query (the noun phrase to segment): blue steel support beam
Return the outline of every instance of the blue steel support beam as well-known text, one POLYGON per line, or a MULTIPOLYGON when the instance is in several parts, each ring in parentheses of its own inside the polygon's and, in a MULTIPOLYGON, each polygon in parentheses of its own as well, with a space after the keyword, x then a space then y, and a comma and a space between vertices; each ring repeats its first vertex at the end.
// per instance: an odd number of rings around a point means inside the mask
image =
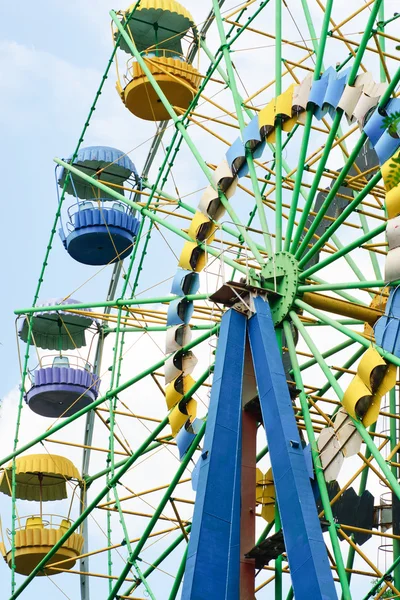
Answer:
POLYGON ((191 533, 181 600, 239 600, 239 564, 241 441, 242 387, 247 318, 234 310, 229 310, 223 316, 221 326, 203 450, 191 533))
POLYGON ((294 593, 297 599, 336 600, 337 596, 310 482, 301 442, 287 385, 279 349, 276 340, 273 322, 269 305, 260 296, 255 301, 256 313, 248 320, 248 330, 264 426, 266 433, 278 504, 294 593))

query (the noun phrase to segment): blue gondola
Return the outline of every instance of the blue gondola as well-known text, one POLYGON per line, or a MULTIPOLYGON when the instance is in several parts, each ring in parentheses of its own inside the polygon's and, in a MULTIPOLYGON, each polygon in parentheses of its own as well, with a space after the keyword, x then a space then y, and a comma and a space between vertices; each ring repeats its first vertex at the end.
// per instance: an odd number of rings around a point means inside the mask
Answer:
POLYGON ((47 357, 41 360, 41 367, 30 373, 32 386, 25 396, 25 400, 32 411, 42 416, 52 418, 68 417, 90 404, 97 398, 99 389, 100 381, 89 364, 75 357, 69 357, 64 355, 53 357, 47 357), (51 359, 50 365, 48 359, 51 359))
MULTIPOLYGON (((71 174, 66 186, 66 193, 75 197, 76 203, 68 207, 66 227, 61 226, 59 233, 64 246, 71 257, 81 263, 89 265, 105 265, 126 258, 132 252, 133 246, 139 227, 139 222, 133 210, 123 202, 116 200, 107 191, 102 191, 71 174)), ((124 153, 117 149, 103 146, 92 146, 80 150, 72 164, 86 175, 97 175, 97 179, 106 184, 115 184, 122 187, 125 181, 130 182, 130 187, 139 185, 139 178, 133 162, 124 153)), ((66 181, 67 173, 63 168, 58 179, 58 184, 62 189, 66 181)), ((109 186, 113 189, 123 194, 123 190, 109 186)))
MULTIPOLYGON (((95 319, 90 316, 90 309, 85 310, 86 314, 72 313, 62 309, 41 311, 39 306, 38 311, 31 319, 31 334, 30 343, 41 349, 59 351, 56 355, 41 357, 39 366, 29 373, 31 387, 25 392, 25 400, 32 411, 40 415, 51 418, 61 418, 70 416, 88 405, 96 399, 98 395, 100 380, 89 363, 80 357, 66 354, 67 352, 81 348, 86 345, 85 333, 90 327, 93 335, 97 330, 97 324, 95 319)), ((61 305, 71 308, 79 302, 71 298, 66 300, 58 299, 52 299, 41 305, 50 307, 61 305)), ((28 318, 23 318, 19 328, 19 338, 26 343, 28 339, 29 323, 28 318)))

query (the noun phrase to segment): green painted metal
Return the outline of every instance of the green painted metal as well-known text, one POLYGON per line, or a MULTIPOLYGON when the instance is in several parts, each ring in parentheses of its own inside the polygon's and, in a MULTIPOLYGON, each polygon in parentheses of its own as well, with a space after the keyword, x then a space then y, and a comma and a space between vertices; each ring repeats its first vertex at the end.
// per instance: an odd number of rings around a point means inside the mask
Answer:
POLYGON ((391 574, 400 564, 400 557, 398 557, 379 579, 376 582, 369 592, 364 596, 362 600, 368 600, 374 596, 381 586, 387 579, 391 574))
POLYGON ((267 262, 262 271, 263 280, 270 290, 272 289, 281 296, 276 298, 271 297, 269 301, 273 320, 275 326, 280 324, 284 320, 290 309, 296 296, 299 277, 299 270, 297 262, 293 255, 287 252, 282 251, 274 254, 267 262))
MULTIPOLYGON (((375 459, 396 496, 400 499, 400 486, 396 478, 393 474, 362 423, 354 419, 351 419, 361 437, 375 459)), ((362 345, 368 347, 371 343, 361 336, 337 323, 332 319, 323 315, 300 300, 295 300, 296 305, 313 314, 317 317, 328 322, 335 328, 358 341, 362 340, 362 345)), ((329 368, 322 357, 313 341, 308 337, 306 341, 309 346, 310 350, 314 355, 319 357, 318 361, 321 368, 327 378, 340 401, 342 401, 343 396, 343 392, 329 368)), ((377 351, 387 360, 399 366, 400 359, 376 346, 377 351)), ((294 322, 293 315, 291 315, 294 322)))
MULTIPOLYGON (((353 567, 355 555, 355 550, 353 546, 349 546, 347 562, 346 565, 347 577, 350 584, 352 574, 351 571, 353 567)), ((361 475, 359 489, 358 493, 360 497, 364 491, 365 491, 366 487, 369 471, 366 467, 363 471, 361 475)), ((376 423, 369 428, 371 435, 375 432, 376 427, 376 423)), ((365 458, 368 460, 370 458, 371 454, 368 447, 365 454, 365 458)), ((354 538, 354 535, 351 535, 352 539, 354 538)))
MULTIPOLYGON (((275 211, 275 253, 282 251, 282 123, 279 117, 275 124, 275 211)), ((282 93, 282 0, 275 0, 275 96, 276 98, 282 93)), ((275 594, 276 600, 282 596, 281 584, 280 580, 280 590, 275 594)))
MULTIPOLYGON (((360 281, 365 281, 366 279, 361 270, 358 266, 356 261, 352 257, 350 254, 344 256, 345 260, 352 270, 356 276, 360 281)), ((339 250, 343 248, 343 245, 336 234, 332 233, 331 240, 339 250)), ((370 256, 373 255, 375 259, 377 258, 374 252, 369 251, 370 256)), ((374 294, 371 292, 368 293, 372 298, 374 294)), ((379 279, 381 278, 381 274, 378 278, 379 279)), ((366 231, 363 232, 366 233, 366 231)))
MULTIPOLYGON (((293 253, 298 243, 308 215, 304 210, 305 218, 301 219, 296 232, 292 246, 291 242, 294 224, 296 217, 304 166, 306 159, 311 130, 313 111, 309 108, 306 113, 306 117, 299 157, 294 187, 291 199, 291 205, 285 239, 285 251, 290 249, 293 253), (305 222, 301 225, 302 219, 305 222)), ((313 80, 316 81, 320 76, 323 58, 330 21, 329 22, 333 4, 333 0, 329 0, 326 4, 324 17, 318 46, 315 50, 316 54, 316 62, 314 71, 313 80)), ((312 32, 313 24, 309 17, 308 11, 305 11, 306 19, 312 32)), ((302 0, 303 7, 307 4, 306 0, 302 0)), ((312 35, 312 39, 316 39, 316 35, 312 35)))
MULTIPOLYGON (((144 578, 148 578, 167 557, 185 540, 185 536, 182 533, 173 541, 156 560, 154 560, 147 570, 143 574, 144 578)), ((140 582, 135 582, 137 583, 132 584, 127 591, 130 595, 140 584, 140 582)), ((191 523, 185 528, 186 534, 190 533, 191 529, 191 523)))
MULTIPOLYGON (((343 369, 351 369, 356 361, 363 355, 366 350, 364 346, 359 347, 354 354, 343 364, 343 369)), ((316 394, 316 396, 323 397, 332 386, 328 380, 316 394)), ((334 377, 337 381, 345 374, 342 370, 334 374, 334 377)), ((334 412, 338 411, 336 408, 334 412)))
MULTIPOLYGON (((354 340, 346 340, 346 341, 338 345, 323 353, 322 354, 323 358, 327 358, 347 348, 351 345, 354 344, 354 340)), ((305 362, 299 366, 300 372, 315 365, 317 362, 316 357, 305 362)))
MULTIPOLYGON (((37 443, 42 441, 64 427, 95 408, 110 398, 115 396, 126 389, 158 369, 164 365, 169 356, 166 356, 154 364, 137 375, 108 392, 103 396, 84 408, 50 428, 44 433, 38 436, 33 440, 17 449, 7 456, 0 460, 0 466, 7 463, 14 458, 27 450, 37 443)), ((219 331, 219 323, 214 328, 208 331, 204 334, 193 340, 181 350, 185 352, 193 348, 219 331)))
POLYGON ((174 580, 174 581, 168 600, 175 600, 179 591, 183 578, 185 570, 188 550, 188 546, 186 546, 184 553, 174 580))
MULTIPOLYGON (((88 176, 78 169, 56 157, 54 161, 73 173, 77 176, 98 188, 104 191, 107 191, 110 196, 126 204, 143 215, 149 217, 152 221, 156 222, 181 237, 187 241, 193 241, 188 234, 159 216, 152 211, 142 207, 114 190, 111 189, 92 177, 88 176)), ((236 268, 240 271, 246 272, 246 268, 230 259, 224 255, 220 256, 220 252, 213 247, 207 246, 207 253, 220 257, 225 263, 236 268)), ((249 239, 247 234, 243 236, 250 249, 252 250, 253 254, 259 256, 263 265, 263 260, 257 249, 252 242, 248 243, 249 239)), ((221 202, 229 206, 228 212, 234 222, 239 220, 233 210, 230 206, 228 201, 221 195, 221 202)), ((246 229, 241 225, 237 225, 242 232, 246 229)), ((206 245, 199 242, 198 245, 204 248, 206 245)))
MULTIPOLYGON (((353 250, 360 247, 367 242, 384 231, 386 228, 386 221, 371 231, 358 238, 346 246, 343 247, 339 250, 318 263, 302 272, 299 279, 305 279, 311 276, 313 273, 318 271, 331 264, 353 250)), ((301 268, 301 260, 299 264, 301 268)))
MULTIPOLYGON (((299 285, 298 290, 299 293, 314 291, 330 291, 346 289, 354 289, 377 288, 383 288, 388 286, 388 283, 383 280, 370 280, 368 281, 356 282, 328 283, 324 284, 308 285, 299 285)), ((400 282, 397 281, 392 284, 398 286, 400 282)), ((355 301, 359 302, 358 300, 355 301)))
POLYGON ((123 584, 128 573, 134 561, 137 560, 147 540, 170 497, 198 446, 205 432, 205 422, 194 439, 189 449, 182 460, 170 484, 167 489, 141 537, 134 550, 128 557, 126 564, 113 588, 112 592, 108 595, 108 600, 113 600, 118 593, 120 588, 123 584))
MULTIPOLYGON (((303 231, 309 211, 310 211, 321 179, 339 127, 343 113, 343 109, 337 109, 331 128, 324 146, 324 150, 320 160, 301 216, 292 247, 292 251, 295 251, 300 240, 300 236, 303 231)), ((369 39, 382 0, 376 0, 371 8, 370 15, 357 50, 348 80, 348 85, 353 85, 369 39)), ((315 218, 309 230, 305 235, 296 253, 296 257, 300 258, 311 238, 317 228, 325 213, 325 205, 330 206, 327 198, 315 218)), ((333 191, 336 186, 335 195, 340 185, 338 182, 346 176, 354 160, 350 160, 354 152, 353 151, 333 187, 328 195, 332 194, 332 199, 334 196, 333 191)), ((364 143, 367 136, 363 133, 360 138, 364 143)))
MULTIPOLYGON (((74 304, 72 310, 82 310, 90 308, 118 307, 153 304, 160 304, 169 303, 181 296, 170 295, 169 296, 165 296, 150 298, 138 298, 116 299, 116 300, 74 304)), ((46 312, 60 310, 69 310, 65 305, 52 305, 54 306, 32 307, 21 309, 14 311, 16 315, 27 315, 39 312, 46 312)), ((207 294, 194 294, 185 296, 186 299, 191 301, 206 300, 210 296, 207 294)))
MULTIPOLYGON (((238 92, 235 75, 230 56, 230 52, 228 46, 218 0, 213 0, 213 7, 221 43, 221 47, 227 71, 229 83, 235 106, 235 109, 241 133, 242 135, 246 125, 243 116, 241 98, 238 92)), ((256 172, 252 154, 250 151, 246 151, 246 158, 248 166, 259 217, 265 245, 268 254, 272 254, 272 247, 262 197, 260 191, 256 172)))
MULTIPOLYGON (((145 327, 120 327, 119 330, 120 332, 125 333, 142 332, 140 333, 147 332, 151 333, 154 332, 163 332, 167 331, 168 327, 166 326, 147 326, 149 327, 143 326, 145 327)), ((215 325, 191 325, 191 331, 199 331, 212 329, 211 328, 215 325)), ((104 330, 105 333, 115 333, 117 330, 117 328, 113 328, 105 327, 104 330)))
POLYGON ((26 578, 17 590, 11 595, 10 600, 15 600, 26 588, 35 576, 42 571, 47 562, 68 539, 72 534, 80 525, 83 521, 102 500, 107 494, 108 490, 112 489, 134 463, 142 454, 144 449, 152 442, 168 423, 167 416, 155 429, 141 445, 137 451, 136 451, 107 483, 107 484, 88 505, 86 509, 78 517, 71 525, 70 527, 54 545, 52 549, 47 554, 38 564, 26 578))
MULTIPOLYGON (((377 279, 381 279, 382 275, 380 267, 378 262, 378 258, 375 252, 369 251, 368 250, 374 273, 377 279)), ((367 219, 365 215, 360 212, 359 215, 360 220, 363 232, 365 234, 369 233, 369 228, 367 219)), ((353 192, 355 197, 359 197, 357 193, 353 192)), ((374 239, 371 239, 372 244, 374 239)))
MULTIPOLYGON (((299 398, 307 434, 311 449, 314 467, 326 520, 329 522, 328 529, 336 563, 337 569, 344 600, 351 600, 351 596, 336 529, 336 525, 331 506, 319 453, 309 409, 307 396, 305 393, 300 370, 297 358, 296 350, 290 323, 285 321, 283 325, 294 375, 296 386, 300 391, 299 398)), ((304 326, 295 312, 291 310, 290 318, 299 331, 304 340, 312 352, 319 362, 324 360, 319 352, 314 353, 314 345, 304 326)))
MULTIPOLYGON (((362 304, 368 307, 368 303, 366 303, 359 299, 354 296, 351 295, 339 288, 336 292, 339 296, 351 302, 362 304)), ((311 279, 315 282, 322 285, 323 284, 329 283, 325 280, 314 274, 311 279)))

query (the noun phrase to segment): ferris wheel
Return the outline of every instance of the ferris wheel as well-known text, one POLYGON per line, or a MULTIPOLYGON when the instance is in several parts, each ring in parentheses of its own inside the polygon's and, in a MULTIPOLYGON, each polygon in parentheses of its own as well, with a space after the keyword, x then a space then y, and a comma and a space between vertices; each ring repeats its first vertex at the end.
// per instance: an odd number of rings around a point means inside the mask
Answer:
POLYGON ((127 9, 110 12, 114 46, 75 149, 55 159, 57 208, 31 308, 16 309, 22 378, 13 446, 1 462, 0 492, 10 497, 11 523, 3 523, 0 551, 10 570, 10 600, 32 597, 28 591, 70 598, 151 598, 155 600, 363 599, 400 597, 399 381, 400 351, 400 61, 399 16, 387 0, 346 3, 273 0, 202 3, 199 20, 175 0, 139 0, 127 9), (142 169, 137 169, 139 149, 90 145, 90 124, 114 73, 125 115, 147 131, 148 153, 142 169), (55 244, 62 246, 72 270, 78 262, 87 268, 88 278, 57 298, 42 298, 42 286, 55 244), (110 282, 102 297, 91 295, 94 277, 109 269, 110 282), (38 428, 40 434, 21 437, 22 428, 38 428))

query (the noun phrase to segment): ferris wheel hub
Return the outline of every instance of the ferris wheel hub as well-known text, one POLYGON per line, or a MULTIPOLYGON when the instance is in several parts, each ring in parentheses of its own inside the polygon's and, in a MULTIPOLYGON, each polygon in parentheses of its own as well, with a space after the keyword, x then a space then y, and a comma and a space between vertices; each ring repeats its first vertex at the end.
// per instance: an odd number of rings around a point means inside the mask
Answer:
POLYGON ((268 261, 262 270, 262 276, 269 289, 272 283, 275 294, 271 294, 269 301, 273 320, 275 326, 281 324, 291 309, 296 296, 299 282, 299 276, 300 270, 297 261, 291 253, 283 251, 276 253, 268 259, 268 261))

